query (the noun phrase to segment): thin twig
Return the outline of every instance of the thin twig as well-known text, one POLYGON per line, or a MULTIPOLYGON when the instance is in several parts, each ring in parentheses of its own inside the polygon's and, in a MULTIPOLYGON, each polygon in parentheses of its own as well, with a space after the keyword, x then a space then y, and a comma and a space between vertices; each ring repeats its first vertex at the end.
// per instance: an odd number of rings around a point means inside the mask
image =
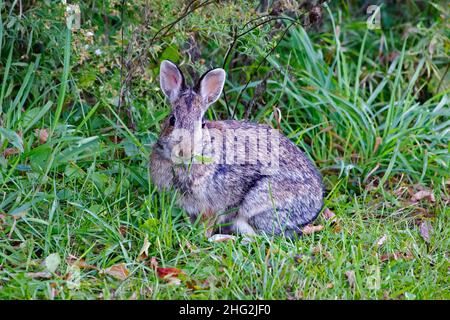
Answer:
MULTIPOLYGON (((285 29, 282 34, 280 38, 277 42, 275 46, 273 46, 265 56, 261 59, 256 68, 253 72, 252 74, 255 74, 259 69, 262 65, 278 46, 281 42, 289 29, 295 24, 298 22, 294 21, 289 25, 285 29)), ((249 80, 246 83, 244 87, 239 93, 238 97, 236 99, 235 105, 232 114, 231 118, 233 119, 234 118, 238 103, 241 97, 243 92, 247 89, 248 86, 251 81, 252 77, 250 76, 249 80)))

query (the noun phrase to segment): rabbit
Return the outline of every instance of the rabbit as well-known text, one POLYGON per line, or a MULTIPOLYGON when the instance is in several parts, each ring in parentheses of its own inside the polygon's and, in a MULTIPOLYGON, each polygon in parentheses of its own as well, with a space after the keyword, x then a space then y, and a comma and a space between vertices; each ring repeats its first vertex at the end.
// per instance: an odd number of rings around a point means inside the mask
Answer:
POLYGON ((298 147, 278 131, 267 125, 235 120, 209 121, 203 119, 209 106, 219 99, 224 85, 226 74, 222 68, 213 69, 203 74, 194 87, 187 87, 183 74, 177 65, 165 59, 160 66, 160 88, 171 104, 171 112, 162 124, 160 136, 154 145, 150 158, 150 171, 152 180, 159 190, 177 189, 177 204, 186 211, 192 222, 202 219, 215 226, 213 232, 223 234, 285 236, 290 238, 301 235, 302 227, 312 222, 323 208, 323 191, 322 176, 313 164, 298 147))

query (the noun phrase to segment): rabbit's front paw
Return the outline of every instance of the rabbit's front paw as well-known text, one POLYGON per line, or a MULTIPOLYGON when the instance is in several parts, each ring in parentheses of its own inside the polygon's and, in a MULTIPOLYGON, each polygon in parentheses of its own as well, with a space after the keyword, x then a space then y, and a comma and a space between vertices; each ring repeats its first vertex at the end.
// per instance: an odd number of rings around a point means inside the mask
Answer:
POLYGON ((236 233, 244 235, 256 235, 256 231, 255 230, 248 222, 245 218, 240 217, 236 219, 236 220, 234 223, 234 228, 236 232, 236 233))

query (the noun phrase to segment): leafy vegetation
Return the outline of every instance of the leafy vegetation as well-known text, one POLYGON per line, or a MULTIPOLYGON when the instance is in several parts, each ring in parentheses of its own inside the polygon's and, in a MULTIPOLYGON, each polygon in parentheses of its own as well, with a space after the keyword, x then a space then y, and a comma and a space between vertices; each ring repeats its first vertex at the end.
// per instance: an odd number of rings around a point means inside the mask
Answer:
POLYGON ((0 1, 0 299, 312 299, 449 299, 449 233, 450 143, 448 6, 444 2, 406 1, 401 3, 381 2, 381 30, 367 28, 366 1, 308 1, 303 6, 297 1, 263 1, 139 1, 99 0, 79 1, 82 28, 77 29, 64 1, 0 1), (326 205, 336 216, 321 215, 315 224, 324 226, 323 230, 294 240, 258 238, 249 244, 243 238, 221 242, 209 242, 200 226, 191 225, 183 211, 175 206, 176 193, 158 193, 148 174, 148 157, 169 108, 158 86, 159 62, 167 58, 179 64, 191 83, 212 66, 222 66, 229 72, 223 98, 208 111, 208 119, 248 119, 276 127, 309 154, 323 174, 327 190, 326 205))

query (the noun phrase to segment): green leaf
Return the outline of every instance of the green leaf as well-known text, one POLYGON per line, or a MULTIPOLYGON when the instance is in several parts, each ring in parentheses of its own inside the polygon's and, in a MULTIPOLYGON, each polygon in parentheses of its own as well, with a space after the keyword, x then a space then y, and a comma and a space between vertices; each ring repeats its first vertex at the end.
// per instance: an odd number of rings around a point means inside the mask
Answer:
POLYGON ((180 57, 180 55, 177 48, 176 47, 171 45, 171 46, 166 47, 166 48, 161 55, 160 60, 170 60, 175 63, 176 63, 179 61, 180 57))
POLYGON ((24 151, 23 146, 23 142, 21 137, 15 132, 9 129, 4 128, 0 127, 0 134, 2 137, 2 139, 5 139, 15 147, 21 152, 23 152, 24 151))

